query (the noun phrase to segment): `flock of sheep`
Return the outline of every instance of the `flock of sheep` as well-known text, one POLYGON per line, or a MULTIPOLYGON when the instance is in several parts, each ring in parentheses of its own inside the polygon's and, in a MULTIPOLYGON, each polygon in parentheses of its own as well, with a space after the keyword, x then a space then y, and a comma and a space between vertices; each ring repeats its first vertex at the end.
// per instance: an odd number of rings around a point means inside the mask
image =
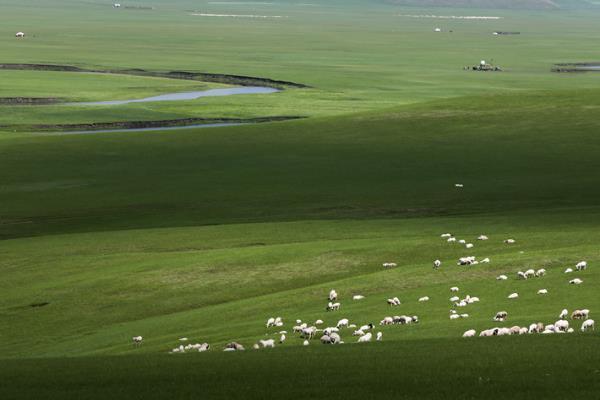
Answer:
MULTIPOLYGON (((303 340, 303 345, 308 346, 313 339, 318 339, 321 343, 330 345, 343 344, 342 334, 346 333, 356 338, 357 343, 369 342, 373 340, 381 341, 383 337, 382 331, 377 331, 373 323, 362 324, 350 323, 349 319, 343 318, 334 326, 323 327, 324 321, 319 319, 310 324, 298 319, 292 329, 292 334, 303 340)), ((514 326, 510 327, 495 327, 483 330, 479 333, 480 337, 511 335, 534 334, 573 333, 574 329, 568 321, 569 311, 564 308, 556 322, 548 324, 537 322, 532 323, 527 327, 514 326)), ((460 290, 457 286, 449 288, 455 295, 450 298, 451 306, 449 317, 452 320, 463 318, 469 318, 469 314, 456 310, 481 301, 478 297, 467 294, 461 299, 457 294, 460 290)), ((379 326, 396 325, 409 325, 419 323, 419 316, 396 315, 384 317, 380 322, 379 326)), ((279 330, 276 334, 278 338, 262 339, 252 345, 254 349, 274 348, 277 344, 282 344, 287 340, 288 330, 279 330)), ((574 310, 570 316, 571 320, 583 320, 579 329, 583 332, 595 329, 595 321, 589 318, 590 310, 574 310)), ((209 343, 196 343, 194 344, 181 344, 170 351, 174 353, 184 353, 188 351, 204 352, 210 349, 209 343)), ((522 280, 541 278, 548 274, 545 268, 517 271, 516 278, 522 280)), ((336 290, 331 290, 327 298, 326 312, 339 311, 341 307, 336 290)), ((469 266, 490 262, 489 258, 478 260, 473 256, 460 257, 456 265, 469 266)), ((466 249, 472 249, 474 245, 463 240, 458 240, 448 232, 440 236, 449 243, 463 244, 466 249)), ((285 326, 282 317, 269 317, 266 323, 266 328, 280 328, 285 326)), ((246 349, 241 343, 231 342, 225 345, 223 351, 240 351, 246 349)), ((587 261, 582 261, 575 264, 575 269, 567 268, 564 273, 587 270, 587 261)), ((492 319, 496 322, 505 322, 509 314, 505 311, 499 311, 492 319)), ((386 299, 389 306, 394 307, 402 305, 398 297, 386 299)), ((463 337, 473 337, 478 334, 474 328, 464 332, 463 337)), ((394 268, 398 264, 391 262, 382 263, 383 268, 394 268)), ((434 270, 441 268, 443 262, 437 259, 433 263, 434 270)), ((140 335, 132 338, 135 345, 140 345, 143 339, 140 335)), ((582 279, 576 278, 569 281, 570 284, 578 285, 582 283, 582 279)), ((548 295, 548 289, 538 289, 537 295, 548 295)), ((366 297, 358 294, 351 297, 355 302, 366 297)), ((496 277, 498 281, 508 280, 508 276, 503 274, 496 277)), ((508 299, 516 299, 520 296, 516 292, 508 295, 508 299)), ((515 243, 515 239, 507 239, 503 242, 509 246, 515 243)), ((429 302, 429 296, 418 298, 418 302, 429 302)), ((485 235, 481 235, 476 239, 483 241, 490 239, 485 235)), ((179 338, 180 342, 187 342, 188 338, 179 338)))

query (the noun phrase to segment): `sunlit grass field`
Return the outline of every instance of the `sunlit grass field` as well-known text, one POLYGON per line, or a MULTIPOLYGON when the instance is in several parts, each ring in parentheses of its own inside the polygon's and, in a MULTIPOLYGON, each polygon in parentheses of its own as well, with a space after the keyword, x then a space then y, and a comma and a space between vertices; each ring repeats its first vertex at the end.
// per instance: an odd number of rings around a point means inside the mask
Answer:
MULTIPOLYGON (((561 310, 590 309, 592 319, 600 309, 599 190, 600 75, 550 73, 553 63, 597 60, 597 11, 549 11, 409 8, 378 2, 349 3, 138 1, 116 10, 108 3, 27 0, 2 2, 1 63, 44 63, 103 69, 140 68, 151 71, 193 71, 261 77, 307 84, 310 88, 288 88, 278 93, 100 107, 58 104, 0 106, 0 398, 268 398, 286 396, 341 398, 546 398, 593 397, 598 387, 598 331, 580 333, 581 321, 570 321, 574 334, 461 339, 466 330, 556 321, 561 310), (59 130, 41 132, 33 126, 199 118, 249 118, 270 116, 304 116, 302 120, 229 127, 159 132, 125 132, 66 135, 59 130), (351 329, 341 331, 344 346, 324 346, 316 338, 306 348, 292 327, 297 319, 332 326, 343 317, 358 325, 373 323, 383 342, 357 345, 351 329), (451 286, 482 300, 459 310, 470 317, 449 320, 451 286), (184 337, 213 346, 208 353, 168 354, 184 337), (482 15, 503 17, 495 21, 403 17, 399 14, 482 15), (288 332, 286 341, 272 350, 251 350, 258 339, 279 338, 281 329, 288 332), (419 324, 379 326, 380 319, 396 315, 418 315, 419 324), (488 73, 462 70, 484 59, 503 66, 504 72, 488 73), (490 257, 490 263, 466 267, 456 266, 459 256, 490 257), (546 268, 546 277, 517 281, 517 270, 546 268), (446 231, 475 244, 472 250, 439 238, 446 231), (340 293, 341 310, 325 312, 329 290, 340 293), (222 347, 235 340, 248 348, 243 354, 223 354, 222 347), (282 18, 202 17, 193 13, 277 16, 282 18), (565 275, 564 269, 586 259, 589 270, 565 275), (268 317, 282 316, 284 327, 265 328, 268 317), (502 324, 491 320, 499 310, 507 310, 510 318, 502 324), (520 35, 493 37, 493 30, 520 31, 520 35), (397 295, 403 304, 390 308, 385 300, 397 295), (131 344, 136 334, 145 337, 141 346, 131 344), (436 258, 444 263, 438 272, 431 267, 436 258), (28 37, 18 41, 13 33, 23 30, 28 37), (383 269, 384 262, 397 262, 396 268, 383 269), (584 283, 569 285, 576 276, 584 283)), ((54 97, 74 102, 141 98, 161 94, 226 86, 208 82, 110 74, 0 70, 0 97, 54 97)))

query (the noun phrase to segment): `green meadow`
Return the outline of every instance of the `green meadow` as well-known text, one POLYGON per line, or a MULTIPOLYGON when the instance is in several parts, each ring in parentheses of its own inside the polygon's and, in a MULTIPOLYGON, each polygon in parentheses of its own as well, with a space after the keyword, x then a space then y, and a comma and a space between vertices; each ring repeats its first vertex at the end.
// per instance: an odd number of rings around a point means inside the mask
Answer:
POLYGON ((232 87, 224 83, 118 74, 0 69, 0 397, 8 399, 183 398, 262 399, 293 395, 308 398, 475 399, 594 397, 598 389, 598 331, 580 332, 581 321, 568 319, 575 333, 462 339, 464 331, 555 322, 561 310, 589 309, 594 320, 600 307, 600 186, 600 73, 551 73, 553 64, 598 61, 598 10, 574 7, 540 10, 425 8, 375 1, 331 2, 260 2, 134 1, 113 9, 111 2, 52 0, 5 0, 0 3, 0 64, 55 64, 100 71, 134 69, 159 72, 184 71, 259 77, 305 84, 306 88, 287 87, 279 92, 109 106, 84 106, 76 102, 140 99, 162 94, 232 87), (64 125, 191 119, 261 118, 296 115, 301 120, 167 131, 71 134, 64 125), (358 344, 352 328, 340 330, 344 345, 322 345, 317 336, 307 347, 292 329, 298 319, 334 327, 342 317, 359 326, 373 322, 383 341, 358 344), (481 301, 456 310, 469 318, 450 320, 452 285, 481 301), (184 336, 192 343, 210 342, 211 351, 170 354, 184 336), (393 315, 418 315, 417 324, 380 326, 378 321, 393 315), (59 99, 59 104, 19 105, 4 101, 19 97, 59 99), (502 66, 502 73, 464 70, 482 60, 502 66), (517 280, 516 271, 546 268, 545 277, 517 280), (340 311, 325 311, 329 290, 339 292, 340 311), (471 250, 439 237, 446 231, 475 245, 471 250), (489 258, 491 263, 457 267, 459 257, 489 258), (275 349, 253 350, 251 345, 268 338, 277 339, 275 349), (422 15, 494 16, 500 19, 426 18, 422 15), (246 352, 224 353, 223 347, 234 340, 246 346, 246 352), (582 259, 590 266, 583 272, 563 273, 582 259), (268 317, 282 316, 285 326, 265 328, 268 317), (502 309, 510 314, 506 323, 491 320, 502 309), (385 300, 397 296, 403 304, 391 308, 385 300), (520 35, 491 35, 495 31, 517 31, 520 35), (145 338, 140 346, 131 343, 137 334, 145 338), (431 268, 434 259, 443 261, 439 271, 431 268), (287 340, 279 345, 281 330, 287 331, 287 340), (384 262, 398 263, 393 269, 383 269, 384 262))

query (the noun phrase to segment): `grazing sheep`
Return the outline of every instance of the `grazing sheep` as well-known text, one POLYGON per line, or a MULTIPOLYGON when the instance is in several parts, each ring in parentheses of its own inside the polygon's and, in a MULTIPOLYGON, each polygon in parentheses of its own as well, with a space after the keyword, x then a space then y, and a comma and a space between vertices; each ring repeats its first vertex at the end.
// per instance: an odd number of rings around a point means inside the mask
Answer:
POLYGON ((331 344, 337 344, 341 343, 341 338, 339 334, 335 332, 334 332, 329 335, 330 337, 331 344))
POLYGON ((349 323, 349 320, 346 318, 339 320, 336 326, 337 326, 337 328, 343 327, 347 327, 349 323))
POLYGON ((433 262, 434 268, 434 269, 438 269, 442 264, 442 262, 438 259, 437 259, 433 262))
POLYGON ((323 320, 319 319, 315 321, 315 325, 320 325, 324 323, 323 320))
POLYGON ((540 295, 544 295, 548 294, 548 290, 546 289, 541 289, 537 291, 537 294, 540 295))
POLYGON ((517 242, 513 239, 507 239, 503 241, 505 242, 503 243, 508 244, 513 244, 517 242))
POLYGON ((303 329, 302 328, 301 337, 311 340, 313 338, 317 331, 316 327, 308 327, 303 329))
POLYGON ((268 319, 266 325, 267 328, 271 327, 275 325, 275 319, 276 318, 272 317, 268 319))
POLYGON ((381 341, 382 339, 382 334, 383 336, 382 332, 377 332, 376 339, 376 341, 381 341))
POLYGON ((365 298, 363 295, 354 295, 353 298, 353 300, 361 300, 365 298))
POLYGON ((349 324, 347 328, 352 329, 354 329, 358 326, 355 324, 349 324))
POLYGON ((568 316, 568 311, 567 309, 563 309, 559 315, 559 318, 562 319, 566 319, 568 316))
POLYGON ((524 279, 524 280, 528 279, 528 276, 524 273, 522 271, 518 271, 517 274, 518 279, 524 279))
POLYGON ((134 336, 132 339, 134 345, 138 346, 142 344, 143 338, 142 336, 134 336))
POLYGON ((338 333, 339 331, 339 329, 335 327, 328 327, 323 330, 323 334, 331 336, 332 333, 338 333))
POLYGON ((523 335, 528 333, 528 328, 524 327, 522 327, 519 332, 519 335, 523 335))
POLYGON ((576 264, 576 270, 578 271, 582 271, 586 269, 587 269, 587 262, 585 261, 581 261, 576 264))
POLYGON ((372 338, 372 334, 373 333, 369 332, 364 335, 359 337, 357 342, 360 343, 370 342, 372 338))
POLYGON ((490 337, 495 335, 495 329, 488 329, 480 332, 479 336, 482 337, 490 337))
POLYGON ((519 297, 518 293, 511 293, 508 297, 508 299, 515 299, 519 297))
POLYGON ((528 331, 529 334, 536 333, 540 333, 540 331, 538 329, 538 324, 534 323, 530 324, 528 331))
POLYGON ((463 318, 468 318, 469 316, 470 315, 466 313, 464 314, 460 314, 460 317, 463 318))
POLYGON ((566 268, 564 272, 565 273, 572 273, 573 271, 573 269, 571 268, 566 268))
POLYGON ((276 317, 275 320, 275 325, 276 327, 280 327, 283 326, 283 322, 281 317, 276 317))
POLYGON ((419 298, 418 301, 421 302, 426 302, 430 300, 431 299, 427 296, 426 296, 419 298))
POLYGON ((474 296, 475 297, 471 297, 467 296, 468 297, 467 302, 468 303, 470 304, 475 303, 480 301, 480 299, 479 298, 474 296))
POLYGON ((361 336, 365 335, 365 332, 359 329, 359 330, 354 331, 352 335, 353 336, 361 336))
POLYGON ((337 301, 338 296, 337 292, 333 289, 332 289, 329 294, 328 298, 330 302, 334 302, 337 301))
POLYGON ((529 269, 524 272, 526 273, 524 273, 527 278, 531 278, 535 277, 535 270, 531 269, 529 269))
POLYGON ((522 328, 518 326, 514 326, 510 328, 510 334, 512 335, 516 335, 520 334, 521 329, 522 328))
POLYGON ((475 337, 476 335, 476 330, 472 329, 470 329, 463 333, 462 337, 464 338, 471 337, 475 337))
POLYGON ((284 343, 286 339, 286 335, 282 333, 280 337, 279 343, 282 344, 284 343))
POLYGON ((454 296, 450 298, 449 301, 452 302, 456 302, 460 300, 461 299, 457 296, 454 296))
POLYGON ((307 346, 311 343, 307 340, 304 340, 303 345, 303 346, 307 346))
POLYGON ((559 320, 554 323, 555 329, 556 330, 562 331, 565 332, 569 329, 569 322, 566 320, 563 319, 559 320))
POLYGON ((462 239, 457 242, 460 244, 464 244, 462 245, 466 244, 466 240, 462 239))
POLYGON ((369 323, 369 324, 361 326, 359 329, 359 330, 366 331, 372 330, 374 327, 375 326, 371 323, 369 323))
POLYGON ((382 264, 382 266, 385 268, 392 268, 397 267, 397 264, 392 262, 387 262, 382 264))
POLYGON ((487 237, 489 236, 484 235, 480 235, 477 239, 477 240, 481 240, 482 241, 490 239, 487 237))
POLYGON ((445 234, 441 234, 440 237, 443 238, 448 238, 452 237, 452 234, 448 233, 443 233, 445 234))
POLYGON ((387 299, 387 304, 391 306, 397 306, 401 304, 400 300, 396 297, 389 299, 387 299))
POLYGON ((536 277, 540 277, 545 276, 547 271, 546 270, 542 268, 543 269, 538 269, 535 273, 535 275, 536 277))
POLYGON ((465 248, 470 249, 474 247, 475 246, 471 243, 466 243, 465 246, 465 248))
POLYGON ((595 324, 594 320, 590 319, 588 319, 584 321, 581 327, 581 332, 584 332, 591 329, 591 330, 595 330, 595 324))
POLYGON ((458 240, 454 237, 451 237, 447 239, 448 244, 449 243, 455 242, 458 240))
POLYGON ((487 258, 487 257, 483 259, 479 262, 482 263, 490 263, 490 258, 487 258))
POLYGON ((230 342, 225 345, 225 347, 224 351, 243 351, 245 350, 244 346, 236 342, 230 342))
POLYGON ((466 307, 468 303, 466 301, 462 300, 454 304, 457 307, 466 307))
POLYGON ((506 280, 509 278, 505 275, 500 275, 496 277, 496 280, 506 280))
POLYGON ((260 345, 264 348, 274 348, 275 344, 275 343, 274 339, 269 339, 265 340, 259 340, 260 345))
MULTIPOLYGON (((464 184, 458 183, 457 182, 454 186, 457 188, 463 188, 464 186, 464 184)), ((440 28, 436 28, 436 32, 442 31, 441 30, 440 28)))
POLYGON ((302 325, 297 325, 292 328, 292 330, 295 334, 296 333, 302 332, 303 329, 307 328, 307 324, 305 323, 300 324, 302 325))
POLYGON ((459 319, 460 317, 460 315, 458 314, 450 314, 449 318, 451 319, 449 320, 459 319))
POLYGON ((335 303, 329 302, 326 308, 326 311, 335 311, 339 310, 339 309, 341 305, 340 303, 335 303))
POLYGON ((580 311, 581 316, 582 314, 583 319, 587 319, 589 316, 590 311, 588 309, 584 309, 580 311))
POLYGON ((331 339, 329 335, 322 335, 320 339, 321 343, 326 344, 331 344, 331 339))
POLYGON ((459 288, 457 287, 451 287, 450 290, 452 292, 458 292, 459 290, 459 288))
POLYGON ((569 284, 579 285, 580 284, 584 282, 581 279, 577 278, 574 279, 569 281, 569 284))
POLYGON ((499 311, 501 312, 497 312, 494 318, 494 321, 499 321, 501 322, 506 320, 508 315, 509 314, 505 311, 499 311))
POLYGON ((394 321, 392 317, 385 317, 381 322, 380 320, 380 325, 390 325, 394 323, 394 321))

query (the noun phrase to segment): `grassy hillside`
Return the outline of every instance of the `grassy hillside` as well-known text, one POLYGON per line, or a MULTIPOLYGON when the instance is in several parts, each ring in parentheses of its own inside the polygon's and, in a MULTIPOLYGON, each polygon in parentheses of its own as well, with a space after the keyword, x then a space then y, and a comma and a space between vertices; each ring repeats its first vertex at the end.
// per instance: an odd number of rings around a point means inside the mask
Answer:
MULTIPOLYGON (((493 10, 497 20, 432 19, 413 16, 450 14, 442 8, 409 8, 377 2, 351 3, 142 1, 128 3, 153 9, 113 9, 109 3, 25 0, 4 2, 2 12, 8 22, 0 27, 1 63, 52 63, 99 69, 140 68, 155 71, 185 70, 265 77, 303 83, 312 87, 268 94, 95 108, 72 105, 0 106, 0 398, 264 398, 290 396, 313 398, 546 398, 593 397, 598 389, 598 331, 580 333, 581 321, 570 320, 573 334, 461 339, 465 330, 555 322, 561 309, 590 309, 593 319, 600 308, 599 204, 600 90, 596 74, 561 74, 549 72, 553 63, 595 60, 598 35, 595 12, 493 10), (301 114, 303 120, 210 129, 68 135, 61 132, 38 132, 33 125, 190 118, 258 117, 301 114), (343 346, 308 345, 291 331, 296 319, 332 326, 343 317, 359 325, 374 322, 384 341, 359 345, 349 329, 342 329, 343 346), (451 286, 482 301, 457 309, 469 317, 449 320, 451 286), (208 353, 168 354, 184 338, 213 345, 208 353), (479 73, 462 69, 484 58, 506 67, 502 73, 479 73), (250 350, 259 339, 279 338, 279 330, 288 330, 287 340, 271 351, 250 350), (419 315, 418 324, 378 326, 384 316, 419 315), (340 295, 341 311, 325 312, 327 293, 334 287, 340 295), (517 281, 517 270, 547 268, 546 277, 517 281), (235 340, 249 348, 243 355, 222 353, 223 344, 235 340), (475 244, 472 250, 439 238, 446 231, 475 244), (469 255, 492 262, 459 268, 457 258, 469 255), (566 275, 563 270, 587 259, 590 269, 566 275), (266 319, 281 315, 284 327, 265 328, 266 319), (506 323, 491 320, 501 309, 510 313, 506 323), (493 37, 493 30, 518 31, 522 34, 493 37), (386 298, 400 297, 401 306, 389 307, 386 298), (145 337, 141 347, 130 343, 133 335, 145 337), (23 41, 13 37, 18 29, 29 33, 23 41), (436 258, 444 263, 438 272, 431 267, 436 258), (382 269, 383 262, 397 262, 396 268, 382 269), (581 286, 567 283, 578 276, 581 286), (490 241, 475 240, 484 233, 490 241)), ((215 87, 212 83, 131 76, 29 71, 0 71, 0 97, 53 97, 85 101, 130 98, 215 87)), ((461 9, 451 14, 479 15, 478 9, 461 9)))

